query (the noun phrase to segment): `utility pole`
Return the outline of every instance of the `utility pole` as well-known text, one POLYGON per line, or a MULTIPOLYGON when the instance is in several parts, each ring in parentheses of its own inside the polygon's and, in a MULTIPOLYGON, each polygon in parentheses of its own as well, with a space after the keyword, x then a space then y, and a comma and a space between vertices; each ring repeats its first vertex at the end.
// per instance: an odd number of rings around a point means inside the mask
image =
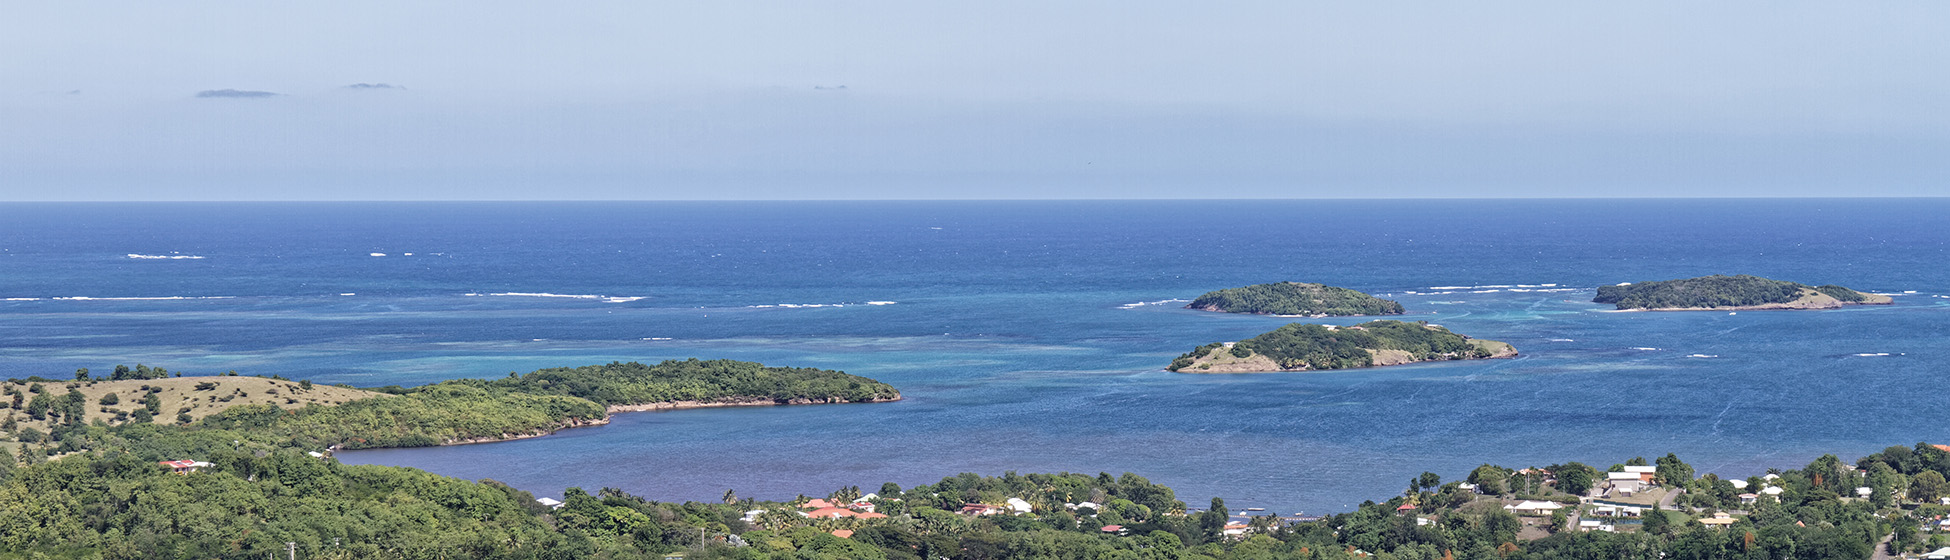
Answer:
POLYGON ((295 560, 295 542, 286 542, 287 545, 289 560, 295 560))

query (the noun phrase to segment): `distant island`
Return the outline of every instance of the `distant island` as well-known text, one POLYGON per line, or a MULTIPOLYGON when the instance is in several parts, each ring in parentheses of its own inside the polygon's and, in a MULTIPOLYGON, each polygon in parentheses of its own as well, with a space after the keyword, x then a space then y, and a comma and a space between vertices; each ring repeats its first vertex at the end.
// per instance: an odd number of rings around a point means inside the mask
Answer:
POLYGON ((1683 279, 1632 283, 1599 287, 1593 302, 1615 304, 1617 310, 1650 310, 1655 311, 1702 310, 1834 309, 1847 305, 1879 305, 1892 303, 1891 297, 1861 292, 1836 285, 1813 286, 1746 275, 1729 276, 1714 275, 1683 279))
POLYGON ((1397 302, 1374 297, 1360 291, 1314 283, 1280 282, 1217 290, 1201 295, 1189 304, 1186 308, 1217 312, 1312 317, 1380 315, 1399 315, 1404 313, 1404 307, 1397 302))
POLYGON ((1324 370, 1381 366, 1430 361, 1515 357, 1518 352, 1508 343, 1468 338, 1436 325, 1389 320, 1379 320, 1348 327, 1294 323, 1243 341, 1207 344, 1175 359, 1166 370, 1176 372, 1209 373, 1246 373, 1324 370))

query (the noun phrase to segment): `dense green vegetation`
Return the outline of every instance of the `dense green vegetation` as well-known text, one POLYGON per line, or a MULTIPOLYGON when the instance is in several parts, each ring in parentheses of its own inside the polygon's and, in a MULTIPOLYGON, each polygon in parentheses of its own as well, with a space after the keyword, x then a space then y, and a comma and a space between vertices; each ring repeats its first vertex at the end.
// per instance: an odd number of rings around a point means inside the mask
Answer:
MULTIPOLYGON (((781 503, 742 499, 729 490, 721 503, 659 503, 607 488, 593 494, 569 488, 559 509, 544 508, 528 494, 491 481, 470 482, 403 468, 344 465, 291 450, 232 445, 236 429, 143 425, 82 428, 100 449, 23 467, 0 453, 0 558, 200 559, 281 557, 290 541, 301 559, 564 558, 661 558, 680 550, 689 559, 1158 559, 1343 559, 1368 554, 1384 560, 1707 559, 1866 559, 1885 536, 1892 552, 1934 549, 1947 537, 1918 527, 1950 511, 1935 500, 1949 490, 1950 454, 1933 446, 1893 447, 1846 465, 1831 454, 1771 481, 1748 477, 1748 486, 1778 485, 1780 494, 1745 505, 1730 481, 1711 474, 1700 476, 1673 454, 1656 459, 1659 483, 1679 493, 1671 508, 1651 510, 1640 525, 1619 525, 1622 532, 1577 532, 1565 515, 1524 518, 1501 506, 1519 499, 1553 501, 1589 516, 1575 495, 1603 478, 1600 469, 1574 462, 1520 470, 1486 464, 1466 474, 1475 491, 1430 472, 1409 479, 1405 492, 1346 513, 1302 521, 1271 517, 1229 518, 1224 502, 1214 498, 1206 511, 1189 511, 1172 490, 1134 475, 1029 474, 992 477, 964 474, 908 489, 885 483, 872 501, 885 519, 816 519, 797 514, 804 497, 781 503), (1031 513, 976 516, 958 513, 966 503, 1001 504, 1012 498, 1030 503, 1031 513), (171 474, 155 460, 202 457, 213 465, 191 474, 171 474), (1737 512, 1730 526, 1715 529, 1697 521, 1722 511, 1737 512), (1852 497, 1862 486, 1873 490, 1866 500, 1852 497), (749 510, 764 510, 748 522, 741 517, 749 510)), ((824 496, 837 501, 860 499, 861 489, 850 486, 824 496)), ((1609 470, 1653 463, 1635 458, 1609 470)))
POLYGON ((768 399, 779 403, 802 402, 865 402, 896 399, 900 393, 891 386, 873 380, 836 371, 808 368, 769 367, 753 362, 690 359, 666 361, 652 366, 633 362, 567 368, 553 368, 486 382, 465 382, 522 393, 571 396, 606 405, 624 405, 681 401, 714 401, 768 399))
POLYGON ((1349 289, 1310 283, 1281 282, 1218 290, 1201 295, 1189 304, 1187 308, 1236 313, 1317 316, 1397 315, 1405 312, 1398 302, 1376 298, 1365 293, 1349 289))
MULTIPOLYGON (((10 384, 0 404, 6 415, 0 422, 0 436, 21 443, 20 456, 36 458, 97 448, 99 441, 116 439, 112 432, 131 425, 162 421, 198 429, 233 431, 236 439, 269 447, 307 450, 426 446, 546 434, 567 427, 603 422, 607 406, 681 401, 730 402, 767 401, 781 403, 867 402, 899 398, 898 391, 883 383, 830 370, 770 367, 746 361, 669 360, 655 365, 619 363, 578 368, 547 369, 495 380, 460 379, 411 388, 385 387, 382 394, 333 405, 278 406, 271 404, 237 404, 198 420, 189 416, 187 408, 166 412, 176 415, 173 422, 161 420, 164 413, 153 392, 145 393, 136 413, 94 419, 109 431, 89 430, 89 402, 79 390, 35 382, 20 391, 10 384), (22 420, 45 421, 46 430, 20 425, 22 420)), ((210 404, 232 399, 214 391, 224 377, 211 377, 212 381, 195 383, 194 391, 210 390, 210 404)), ((91 401, 104 408, 121 397, 111 393, 91 401)), ((117 366, 116 371, 162 372, 139 366, 134 370, 117 366)), ((295 390, 309 390, 309 381, 288 385, 295 390)), ((161 379, 161 375, 128 379, 161 379)), ((85 381, 66 382, 78 388, 85 381)))
POLYGON ((1615 304, 1617 309, 1672 309, 1758 306, 1796 302, 1812 292, 1830 296, 1842 302, 1859 303, 1869 300, 1866 294, 1836 285, 1825 285, 1817 287, 1747 275, 1728 276, 1715 275, 1702 277, 1599 287, 1593 302, 1615 304))
MULTIPOLYGON (((1379 320, 1348 327, 1295 323, 1286 325, 1267 333, 1235 343, 1230 350, 1232 357, 1245 358, 1255 355, 1265 356, 1284 369, 1322 370, 1375 366, 1376 351, 1390 350, 1404 352, 1411 361, 1487 358, 1495 354, 1484 346, 1439 326, 1390 320, 1379 320)), ((1179 372, 1219 346, 1206 345, 1175 359, 1168 370, 1179 372)))

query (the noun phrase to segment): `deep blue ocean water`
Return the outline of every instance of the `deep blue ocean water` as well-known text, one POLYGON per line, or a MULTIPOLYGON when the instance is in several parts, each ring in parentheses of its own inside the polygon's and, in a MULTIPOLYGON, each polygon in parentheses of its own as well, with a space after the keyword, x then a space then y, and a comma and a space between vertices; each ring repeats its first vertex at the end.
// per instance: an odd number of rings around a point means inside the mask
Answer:
POLYGON ((412 466, 464 478, 495 478, 542 495, 608 486, 663 500, 822 495, 842 485, 917 484, 964 472, 1135 472, 1171 486, 1193 505, 1219 495, 1238 505, 1323 514, 1394 494, 1425 469, 1452 479, 1485 462, 1518 467, 1577 460, 1600 465, 1675 451, 1702 471, 1744 476, 1834 453, 1848 461, 1887 446, 1950 439, 1945 422, 1950 310, 1950 199, 1915 200, 1557 200, 1018 202, 0 204, 0 376, 48 375, 136 362, 204 375, 228 370, 372 386, 491 376, 552 366, 697 357, 840 369, 898 385, 908 398, 891 404, 694 410, 618 415, 611 425, 503 444, 341 453, 342 461, 412 466), (1518 346, 1522 358, 1323 373, 1189 376, 1161 371, 1169 359, 1202 343, 1246 338, 1291 320, 1184 311, 1182 301, 1207 290, 1280 280, 1323 282, 1397 298, 1417 318, 1518 346), (1738 272, 1897 294, 1895 306, 1808 312, 1611 313, 1588 301, 1595 285, 1738 272))

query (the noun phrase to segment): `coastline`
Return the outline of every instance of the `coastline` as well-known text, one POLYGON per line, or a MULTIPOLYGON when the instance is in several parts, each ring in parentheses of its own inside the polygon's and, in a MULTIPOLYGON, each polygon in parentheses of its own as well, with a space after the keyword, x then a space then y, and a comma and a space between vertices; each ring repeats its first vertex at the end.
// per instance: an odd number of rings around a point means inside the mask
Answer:
POLYGON ((1850 306, 1893 305, 1894 301, 1892 297, 1869 293, 1870 300, 1859 302, 1842 302, 1838 300, 1832 300, 1825 302, 1806 302, 1802 301, 1746 306, 1692 307, 1615 309, 1607 311, 1620 312, 1674 312, 1697 311, 1763 311, 1786 310, 1827 310, 1838 309, 1850 306))
POLYGON ((1375 351, 1375 363, 1371 366, 1351 368, 1338 368, 1317 370, 1308 368, 1292 369, 1266 369, 1262 367, 1250 367, 1256 364, 1271 364, 1272 360, 1256 355, 1251 358, 1203 370, 1196 370, 1185 368, 1171 373, 1179 373, 1205 375, 1218 374, 1258 374, 1337 371, 1364 370, 1411 364, 1499 359, 1513 359, 1521 355, 1513 346, 1503 342, 1503 349, 1488 357, 1439 360, 1403 360, 1400 351, 1375 351), (1245 367, 1228 368, 1228 365, 1245 367))
MULTIPOLYGON (((782 406, 840 404, 870 404, 903 401, 902 395, 891 398, 874 399, 866 401, 849 401, 834 399, 792 399, 782 402, 773 399, 755 398, 707 401, 675 401, 622 405, 608 405, 605 409, 606 414, 663 411, 706 408, 761 406, 782 406)), ((593 420, 569 420, 549 430, 496 436, 485 436, 442 441, 438 447, 502 442, 543 437, 568 429, 608 425, 612 418, 606 417, 593 420)))

